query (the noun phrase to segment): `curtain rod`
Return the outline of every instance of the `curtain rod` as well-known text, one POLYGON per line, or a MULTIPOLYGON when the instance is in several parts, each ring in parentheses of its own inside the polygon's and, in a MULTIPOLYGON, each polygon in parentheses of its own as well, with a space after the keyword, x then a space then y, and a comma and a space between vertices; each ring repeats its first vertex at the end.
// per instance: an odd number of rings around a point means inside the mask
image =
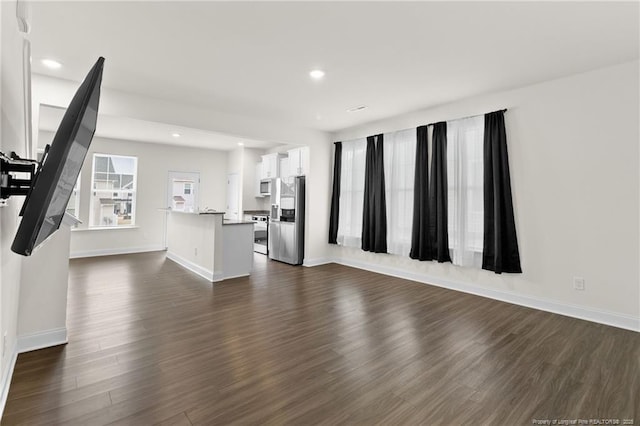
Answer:
MULTIPOLYGON (((503 112, 503 113, 507 111, 506 107, 505 109, 498 110, 492 111, 488 113, 479 114, 462 117, 451 120, 441 120, 437 122, 427 124, 426 126, 432 126, 437 123, 440 122, 452 121, 470 118, 481 116, 483 116, 490 113, 497 112, 503 112)), ((355 139, 351 139, 343 142, 349 142, 353 140, 359 139, 361 138, 357 138, 355 139)), ((411 130, 409 129, 403 129, 399 130, 395 130, 398 131, 411 130)), ((410 129, 414 129, 416 128, 412 128, 410 129)), ((334 144, 336 143, 338 142, 334 142, 334 144)))
POLYGON ((472 115, 458 118, 450 120, 441 120, 437 122, 431 123, 427 124, 427 126, 433 126, 433 125, 438 123, 438 122, 442 122, 460 120, 464 119, 477 117, 482 115, 483 116, 490 113, 497 112, 503 112, 503 113, 507 111, 506 107, 505 109, 498 110, 487 113, 481 114, 472 115))

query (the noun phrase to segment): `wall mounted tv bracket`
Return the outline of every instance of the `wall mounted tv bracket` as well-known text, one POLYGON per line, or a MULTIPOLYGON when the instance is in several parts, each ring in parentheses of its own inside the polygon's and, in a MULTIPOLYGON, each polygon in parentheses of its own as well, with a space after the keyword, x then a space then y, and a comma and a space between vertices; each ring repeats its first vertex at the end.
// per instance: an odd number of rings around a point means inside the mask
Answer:
MULTIPOLYGON (((41 168, 43 161, 28 159, 22 159, 13 151, 8 158, 4 153, 0 152, 0 206, 6 206, 6 199, 12 196, 17 195, 27 196, 30 192, 36 177, 41 168), (19 177, 13 175, 17 173, 24 174, 19 177)), ((47 155, 49 146, 46 146, 43 160, 47 155)))

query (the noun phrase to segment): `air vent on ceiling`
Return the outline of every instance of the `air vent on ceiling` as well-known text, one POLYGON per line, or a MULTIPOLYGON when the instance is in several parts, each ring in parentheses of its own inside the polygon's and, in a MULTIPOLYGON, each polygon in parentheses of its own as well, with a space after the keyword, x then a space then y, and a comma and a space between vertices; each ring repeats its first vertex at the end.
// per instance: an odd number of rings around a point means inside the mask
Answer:
POLYGON ((369 108, 365 105, 361 105, 359 106, 358 106, 348 109, 347 112, 356 112, 361 111, 367 108, 369 108))

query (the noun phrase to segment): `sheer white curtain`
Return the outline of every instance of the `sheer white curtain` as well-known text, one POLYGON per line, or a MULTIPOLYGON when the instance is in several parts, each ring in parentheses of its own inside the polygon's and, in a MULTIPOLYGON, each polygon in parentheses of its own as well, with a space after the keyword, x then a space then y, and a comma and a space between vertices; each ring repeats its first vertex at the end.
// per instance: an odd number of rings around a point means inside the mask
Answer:
POLYGON ((339 220, 337 238, 337 243, 344 246, 361 248, 362 220, 364 196, 365 168, 366 158, 366 138, 356 140, 342 142, 341 181, 341 185, 339 203, 339 220))
POLYGON ((416 129, 408 129, 400 131, 384 134, 384 162, 387 229, 387 252, 408 257, 411 247, 411 237, 413 214, 414 180, 416 147, 416 129))
POLYGON ((448 190, 448 228, 450 255, 453 264, 461 266, 482 267, 484 202, 483 197, 483 156, 484 116, 447 121, 447 168, 448 190))

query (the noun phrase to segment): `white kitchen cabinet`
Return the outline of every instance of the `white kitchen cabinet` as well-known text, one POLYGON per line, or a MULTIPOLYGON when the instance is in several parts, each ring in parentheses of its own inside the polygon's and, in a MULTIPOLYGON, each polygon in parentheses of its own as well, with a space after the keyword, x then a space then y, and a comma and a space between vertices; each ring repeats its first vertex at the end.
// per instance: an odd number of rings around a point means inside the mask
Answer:
POLYGON ((308 175, 309 171, 309 148, 305 146, 305 147, 296 148, 288 151, 288 158, 289 174, 293 176, 299 176, 308 175))
POLYGON ((279 159, 279 177, 281 178, 285 178, 291 176, 289 165, 289 161, 288 157, 283 157, 279 159))
POLYGON ((263 163, 261 162, 256 164, 255 169, 255 175, 254 182, 255 180, 254 188, 255 186, 254 191, 255 197, 264 197, 260 190, 260 182, 262 178, 263 163))
POLYGON ((275 178, 280 177, 280 173, 279 169, 280 165, 280 159, 285 155, 277 153, 271 153, 273 154, 262 155, 262 169, 261 178, 264 179, 275 178))
POLYGON ((277 177, 279 164, 278 163, 278 155, 274 153, 275 154, 262 155, 262 171, 261 175, 262 179, 273 178, 277 177))

